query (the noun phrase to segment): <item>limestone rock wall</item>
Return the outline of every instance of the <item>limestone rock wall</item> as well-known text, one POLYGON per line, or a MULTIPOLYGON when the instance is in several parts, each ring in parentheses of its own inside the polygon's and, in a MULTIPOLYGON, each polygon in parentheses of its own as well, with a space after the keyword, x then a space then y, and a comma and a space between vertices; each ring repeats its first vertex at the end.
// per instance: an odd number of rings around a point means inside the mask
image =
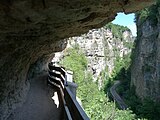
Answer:
MULTIPOLYGON (((80 47, 82 51, 85 55, 87 57, 88 63, 88 71, 92 73, 94 82, 95 81, 98 81, 100 88, 103 84, 102 71, 106 69, 108 71, 106 74, 106 76, 110 76, 114 68, 114 63, 117 58, 117 57, 122 58, 122 57, 130 52, 132 50, 124 45, 126 42, 133 43, 134 40, 131 32, 129 31, 124 31, 122 35, 123 35, 123 40, 120 39, 120 37, 118 38, 115 37, 110 29, 105 29, 103 26, 102 28, 89 30, 89 32, 80 36, 76 37, 73 37, 69 38, 67 46, 65 50, 66 50, 69 48, 74 48, 74 46, 76 46, 80 47)), ((53 60, 53 61, 57 62, 61 60, 64 56, 65 57, 63 52, 59 53, 56 53, 56 55, 53 60)))
POLYGON ((160 10, 158 6, 155 18, 157 19, 157 24, 155 21, 153 24, 152 20, 148 19, 147 19, 142 23, 141 24, 140 19, 137 20, 138 32, 138 38, 136 42, 136 47, 134 51, 134 56, 133 63, 131 68, 131 72, 132 84, 133 85, 136 87, 136 92, 138 96, 142 99, 149 97, 150 98, 155 101, 160 101, 160 46, 160 10))
POLYGON ((54 52, 60 51, 64 49, 66 44, 64 38, 65 38, 81 34, 86 32, 90 29, 100 27, 107 23, 115 18, 117 12, 123 12, 129 13, 140 9, 153 3, 153 0, 143 0, 139 1, 135 0, 120 0, 116 1, 104 0, 70 0, 72 1, 64 0, 57 1, 55 0, 1 0, 0 3, 0 67, 0 119, 5 120, 14 108, 25 100, 24 96, 27 94, 27 73, 31 73, 28 71, 31 65, 33 65, 39 58, 44 57, 48 62, 48 60, 54 52))

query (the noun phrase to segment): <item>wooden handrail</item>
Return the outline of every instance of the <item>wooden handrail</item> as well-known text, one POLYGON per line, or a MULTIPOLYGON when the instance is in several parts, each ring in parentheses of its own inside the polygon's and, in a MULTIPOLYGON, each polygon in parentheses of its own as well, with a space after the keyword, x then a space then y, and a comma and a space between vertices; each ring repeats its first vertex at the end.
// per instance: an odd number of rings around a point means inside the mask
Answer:
POLYGON ((50 63, 48 64, 49 72, 48 83, 54 86, 59 89, 60 93, 59 93, 63 103, 65 118, 67 120, 90 120, 86 113, 85 113, 83 109, 79 104, 75 97, 69 88, 69 84, 68 86, 67 81, 66 72, 63 67, 57 66, 52 63, 50 63))

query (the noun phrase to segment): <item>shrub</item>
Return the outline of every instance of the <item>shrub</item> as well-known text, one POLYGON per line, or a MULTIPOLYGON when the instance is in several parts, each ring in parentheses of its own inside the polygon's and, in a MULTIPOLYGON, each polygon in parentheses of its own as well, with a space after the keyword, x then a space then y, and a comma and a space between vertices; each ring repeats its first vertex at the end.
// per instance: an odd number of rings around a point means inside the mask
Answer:
POLYGON ((68 69, 72 70, 74 73, 74 80, 78 85, 77 96, 81 99, 84 109, 90 118, 92 120, 105 120, 108 118, 112 118, 116 120, 134 119, 134 115, 129 111, 124 111, 118 110, 115 106, 113 102, 109 102, 109 100, 108 98, 102 90, 99 90, 97 85, 92 79, 92 74, 91 74, 86 71, 87 65, 87 60, 85 56, 78 47, 78 49, 76 48, 66 51, 68 52, 64 58, 61 62, 62 65, 68 69))
POLYGON ((119 25, 111 23, 109 23, 103 27, 106 29, 110 29, 111 30, 113 35, 115 36, 113 37, 120 38, 122 41, 123 39, 123 32, 128 31, 132 32, 130 30, 130 29, 124 26, 119 25))

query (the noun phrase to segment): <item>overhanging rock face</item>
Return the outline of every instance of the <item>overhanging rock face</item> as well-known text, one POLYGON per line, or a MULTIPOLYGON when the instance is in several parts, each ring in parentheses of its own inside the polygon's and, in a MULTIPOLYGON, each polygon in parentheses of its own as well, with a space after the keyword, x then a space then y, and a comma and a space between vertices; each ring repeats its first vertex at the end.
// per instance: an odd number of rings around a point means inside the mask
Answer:
POLYGON ((28 0, 1 0, 0 3, 0 119, 7 119, 12 110, 22 103, 25 99, 26 94, 28 89, 28 70, 32 71, 30 66, 38 60, 38 69, 39 71, 49 58, 53 57, 52 54, 57 51, 60 51, 64 49, 66 45, 66 41, 62 39, 69 37, 82 34, 93 28, 97 28, 102 26, 108 22, 112 21, 115 17, 117 12, 121 12, 130 13, 150 5, 153 3, 153 0, 88 0, 28 0))

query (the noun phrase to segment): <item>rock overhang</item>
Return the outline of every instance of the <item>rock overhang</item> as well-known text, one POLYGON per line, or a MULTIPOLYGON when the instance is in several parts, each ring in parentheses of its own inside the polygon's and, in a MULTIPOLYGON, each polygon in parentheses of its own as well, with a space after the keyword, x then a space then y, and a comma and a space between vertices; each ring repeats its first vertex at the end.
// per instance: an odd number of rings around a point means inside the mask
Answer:
POLYGON ((9 0, 5 1, 3 0, 3 3, 1 0, 0 5, 0 13, 1 18, 0 20, 1 30, 0 28, 1 33, 8 32, 12 32, 16 34, 16 31, 19 32, 21 31, 26 32, 25 35, 40 36, 50 35, 49 34, 59 37, 57 38, 64 38, 76 35, 78 35, 87 31, 90 29, 100 27, 109 22, 113 20, 118 12, 122 12, 129 13, 134 12, 140 9, 149 5, 154 1, 152 0, 140 0, 142 1, 134 0, 112 0, 114 1, 106 0, 73 0, 69 1, 65 0, 61 1, 53 0, 17 0, 9 0))
POLYGON ((0 3, 0 57, 0 93, 1 97, 0 102, 0 113, 1 119, 6 119, 11 112, 18 104, 24 102, 28 84, 28 71, 42 71, 39 69, 42 69, 44 64, 52 57, 54 52, 61 51, 65 48, 66 44, 66 40, 63 39, 66 38, 82 34, 93 28, 98 28, 113 20, 118 12, 122 12, 129 13, 134 12, 152 4, 155 1, 151 0, 87 0, 28 0, 1 0, 0 3), (36 62, 36 67, 29 67, 36 62))

